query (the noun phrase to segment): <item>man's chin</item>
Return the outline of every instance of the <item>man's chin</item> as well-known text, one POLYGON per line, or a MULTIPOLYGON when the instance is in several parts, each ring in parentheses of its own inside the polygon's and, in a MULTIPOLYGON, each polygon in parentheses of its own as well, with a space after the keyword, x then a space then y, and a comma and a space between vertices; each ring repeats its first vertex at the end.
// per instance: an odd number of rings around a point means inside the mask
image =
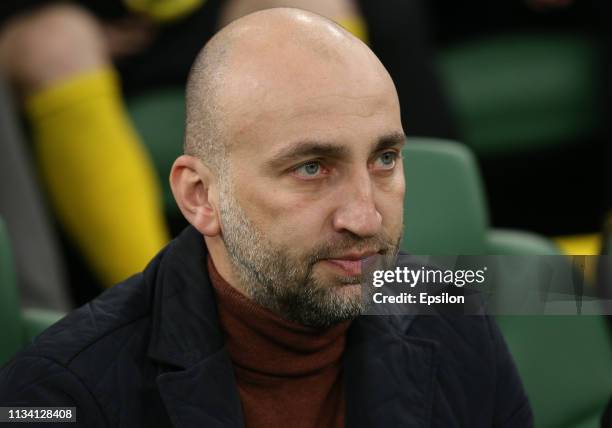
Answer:
POLYGON ((315 268, 310 279, 299 294, 300 310, 288 317, 305 325, 324 328, 355 318, 363 312, 362 297, 362 288, 358 277, 348 277, 331 274, 323 269, 319 270, 315 268))
POLYGON ((347 299, 356 300, 361 299, 361 295, 362 289, 361 284, 344 284, 333 287, 333 293, 337 296, 345 300, 347 299))
POLYGON ((362 277, 361 275, 353 276, 346 276, 330 274, 324 274, 322 275, 317 275, 319 278, 315 277, 318 288, 329 291, 328 292, 337 296, 361 296, 361 283, 362 277))

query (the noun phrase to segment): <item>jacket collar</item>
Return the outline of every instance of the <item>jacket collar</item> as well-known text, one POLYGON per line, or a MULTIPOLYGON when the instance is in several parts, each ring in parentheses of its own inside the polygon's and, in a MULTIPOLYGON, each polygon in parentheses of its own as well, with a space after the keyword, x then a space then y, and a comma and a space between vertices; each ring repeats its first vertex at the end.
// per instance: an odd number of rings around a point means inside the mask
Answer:
MULTIPOLYGON (((190 225, 145 269, 145 282, 154 289, 151 339, 148 350, 149 357, 175 368, 159 374, 157 381, 160 392, 174 426, 179 427, 213 426, 218 427, 244 427, 239 395, 229 355, 224 346, 222 333, 218 322, 215 299, 206 264, 207 251, 202 235, 190 225)), ((355 320, 349 330, 344 358, 344 374, 346 405, 346 426, 355 427, 392 426, 429 427, 434 393, 437 343, 406 336, 412 318, 401 318, 365 316, 355 320)))
POLYGON ((344 379, 346 403, 346 426, 359 428, 388 426, 430 427, 436 380, 438 342, 409 336, 405 333, 415 317, 363 316, 356 319, 349 330, 344 358, 344 379))
POLYGON ((207 250, 202 236, 194 227, 188 227, 175 239, 145 271, 145 281, 155 289, 153 306, 151 339, 148 350, 149 357, 157 361, 179 369, 165 371, 157 377, 157 386, 174 427, 244 427, 239 395, 230 359, 223 345, 223 338, 218 322, 214 294, 208 275, 206 264, 207 250))
POLYGON ((223 339, 217 318, 217 310, 213 290, 208 275, 206 263, 207 251, 203 237, 196 229, 190 226, 168 245, 160 255, 145 271, 145 281, 155 289, 152 318, 152 331, 148 351, 149 356, 159 361, 185 369, 189 368, 203 359, 218 352, 223 347, 223 339))

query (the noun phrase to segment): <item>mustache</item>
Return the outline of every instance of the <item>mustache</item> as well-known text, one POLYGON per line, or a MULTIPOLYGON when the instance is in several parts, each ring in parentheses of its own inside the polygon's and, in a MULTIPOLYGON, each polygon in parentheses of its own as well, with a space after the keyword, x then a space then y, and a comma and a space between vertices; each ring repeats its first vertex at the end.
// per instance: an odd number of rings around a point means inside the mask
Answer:
POLYGON ((362 238, 348 235, 333 241, 328 241, 317 246, 311 253, 309 259, 310 263, 313 264, 324 259, 339 258, 348 252, 370 252, 377 253, 384 255, 396 254, 399 248, 401 237, 396 239, 383 235, 379 235, 369 238, 362 238))

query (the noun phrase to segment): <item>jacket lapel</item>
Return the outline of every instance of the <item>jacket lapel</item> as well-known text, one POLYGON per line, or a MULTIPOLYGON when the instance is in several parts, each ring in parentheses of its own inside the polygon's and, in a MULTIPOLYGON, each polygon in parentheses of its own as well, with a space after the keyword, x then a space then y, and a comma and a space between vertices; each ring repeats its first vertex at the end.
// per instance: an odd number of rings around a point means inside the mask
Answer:
POLYGON ((157 268, 150 272, 145 272, 145 281, 155 281, 155 289, 151 338, 148 350, 148 356, 158 362, 163 369, 157 379, 160 395, 173 425, 180 428, 223 427, 244 427, 240 399, 230 358, 223 344, 224 340, 217 318, 217 309, 213 290, 208 275, 206 261, 207 254, 203 237, 193 227, 189 227, 170 244, 162 255, 157 268))
POLYGON ((162 399, 165 404, 174 427, 185 427, 236 428, 244 426, 240 400, 231 363, 227 354, 224 349, 187 369, 166 373, 159 376, 157 380, 162 399))
POLYGON ((431 416, 435 390, 436 360, 437 342, 405 336, 407 318, 363 316, 355 320, 350 330, 344 358, 344 374, 346 405, 346 426, 362 428, 371 427, 429 427, 431 423, 431 416))

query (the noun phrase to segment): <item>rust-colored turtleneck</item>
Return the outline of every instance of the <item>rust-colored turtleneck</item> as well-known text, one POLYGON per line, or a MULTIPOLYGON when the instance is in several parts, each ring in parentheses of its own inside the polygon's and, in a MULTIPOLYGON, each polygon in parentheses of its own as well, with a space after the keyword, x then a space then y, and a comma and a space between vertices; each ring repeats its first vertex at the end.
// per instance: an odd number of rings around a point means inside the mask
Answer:
POLYGON ((344 427, 344 391, 342 379, 342 355, 344 351, 346 332, 351 322, 346 322, 325 330, 318 330, 287 321, 253 302, 225 281, 216 270, 209 256, 208 267, 211 281, 216 294, 220 324, 226 338, 226 345, 232 360, 242 405, 245 426, 249 428, 263 428, 278 427, 285 428, 344 427))

